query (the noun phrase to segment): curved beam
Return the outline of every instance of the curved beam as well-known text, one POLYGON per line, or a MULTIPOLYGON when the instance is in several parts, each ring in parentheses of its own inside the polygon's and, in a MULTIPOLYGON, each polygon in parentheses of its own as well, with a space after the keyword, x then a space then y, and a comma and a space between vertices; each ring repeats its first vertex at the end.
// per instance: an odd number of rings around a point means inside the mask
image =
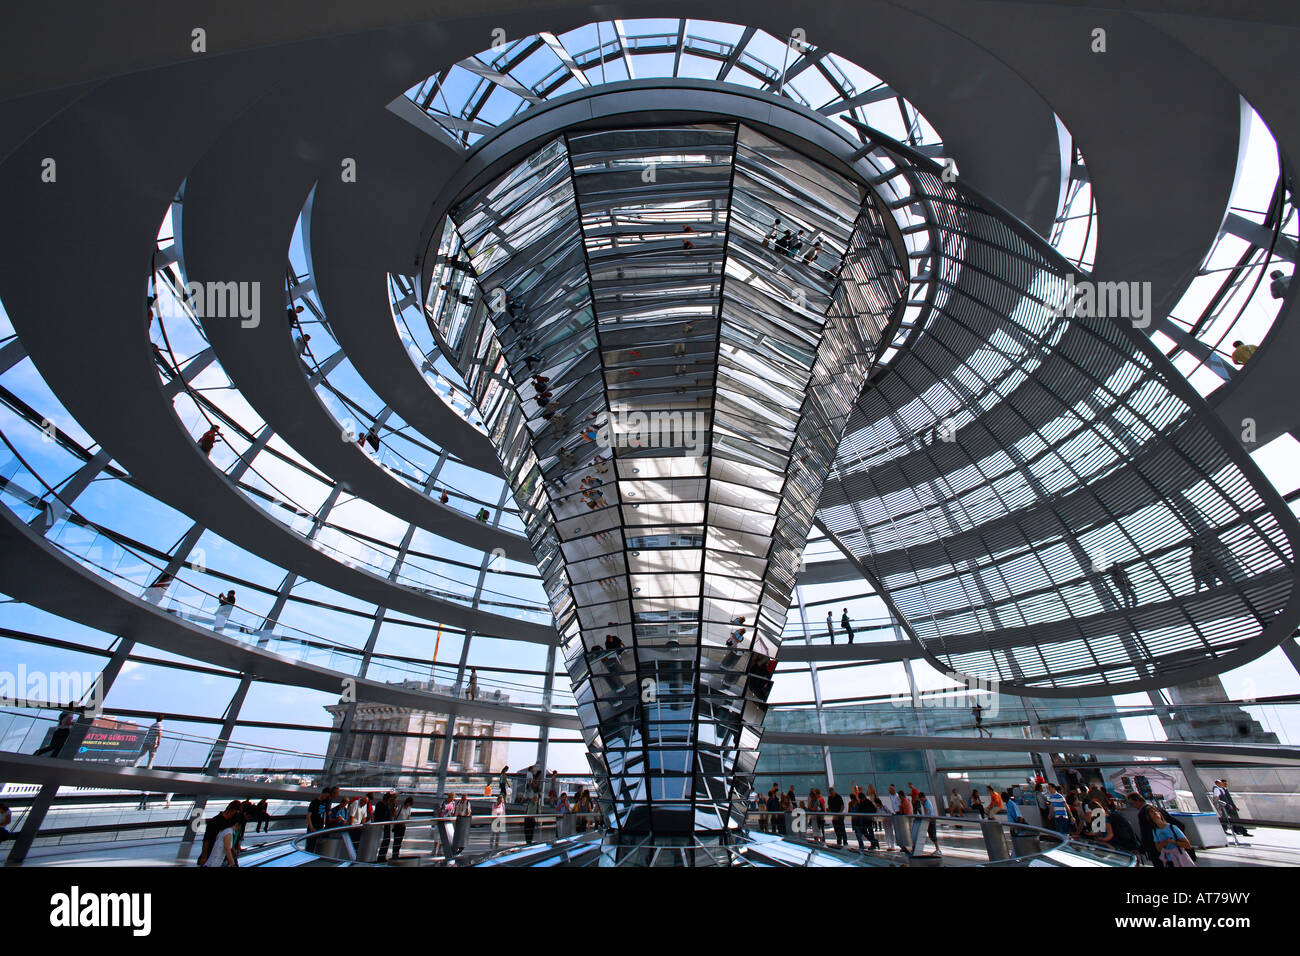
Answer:
POLYGON ((241 673, 257 679, 341 695, 347 687, 355 687, 356 699, 442 713, 547 727, 577 728, 577 717, 498 703, 464 700, 319 667, 230 638, 188 622, 130 594, 85 569, 28 528, 8 508, 0 507, 0 591, 48 612, 95 629, 188 658, 241 673))
POLYGON ((500 548, 511 560, 531 562, 532 551, 524 536, 486 525, 389 475, 343 433, 308 381, 280 306, 289 238, 304 201, 318 175, 337 175, 337 161, 352 127, 366 111, 381 112, 401 82, 381 67, 392 53, 392 43, 373 40, 344 44, 293 72, 292 80, 277 86, 229 127, 187 178, 183 208, 184 264, 189 282, 249 282, 261 290, 261 314, 256 325, 236 317, 204 316, 203 327, 225 370, 247 400, 284 441, 350 492, 395 516, 446 537, 485 550, 500 548))

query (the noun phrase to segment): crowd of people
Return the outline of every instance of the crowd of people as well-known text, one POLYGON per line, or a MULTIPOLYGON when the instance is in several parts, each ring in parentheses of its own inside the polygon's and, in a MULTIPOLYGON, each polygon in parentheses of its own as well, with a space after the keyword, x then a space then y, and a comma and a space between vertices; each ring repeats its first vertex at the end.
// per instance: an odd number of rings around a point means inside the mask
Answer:
MULTIPOLYGON (((1064 787, 1038 777, 1030 790, 1019 785, 1003 790, 973 787, 965 797, 955 788, 944 806, 909 782, 902 789, 891 784, 885 793, 851 784, 846 798, 830 786, 824 796, 818 787, 799 798, 793 786, 783 793, 775 781, 764 795, 752 792, 750 804, 762 832, 794 836, 825 846, 832 837, 836 848, 851 848, 847 830, 852 829, 858 851, 895 850, 918 852, 922 847, 910 848, 910 827, 898 823, 911 817, 931 817, 924 829, 935 854, 940 855, 935 816, 993 820, 1003 814, 1013 837, 1034 835, 1021 808, 1031 804, 1037 807, 1042 826, 1072 838, 1131 853, 1154 867, 1195 867, 1196 853, 1189 839, 1167 811, 1134 792, 1119 797, 1096 780, 1090 784, 1064 787), (1137 832, 1122 810, 1136 811, 1137 832)), ((1225 780, 1215 780, 1214 796, 1226 829, 1249 835, 1237 822, 1236 806, 1225 780)))
MULTIPOLYGON (((306 817, 307 849, 314 852, 318 851, 321 831, 332 831, 331 836, 339 836, 345 854, 353 859, 357 858, 361 836, 367 824, 383 824, 376 862, 388 862, 390 845, 393 860, 399 860, 415 798, 408 795, 401 803, 396 792, 358 794, 348 798, 342 797, 340 786, 326 786, 309 804, 306 817)), ((468 800, 458 793, 443 809, 448 817, 460 814, 463 801, 464 813, 468 814, 468 800)))

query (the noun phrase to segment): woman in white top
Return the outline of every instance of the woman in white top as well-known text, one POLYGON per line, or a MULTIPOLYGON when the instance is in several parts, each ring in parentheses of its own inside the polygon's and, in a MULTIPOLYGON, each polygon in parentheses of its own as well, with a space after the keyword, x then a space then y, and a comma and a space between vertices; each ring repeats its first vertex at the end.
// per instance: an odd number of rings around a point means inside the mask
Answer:
POLYGON ((505 828, 505 814, 506 810, 504 796, 498 795, 491 812, 493 818, 491 822, 491 837, 490 846, 494 849, 499 846, 501 833, 505 828))
POLYGON ((234 867, 238 865, 233 854, 234 837, 235 827, 231 826, 220 831, 216 838, 205 863, 204 867, 214 867, 229 866, 234 867))

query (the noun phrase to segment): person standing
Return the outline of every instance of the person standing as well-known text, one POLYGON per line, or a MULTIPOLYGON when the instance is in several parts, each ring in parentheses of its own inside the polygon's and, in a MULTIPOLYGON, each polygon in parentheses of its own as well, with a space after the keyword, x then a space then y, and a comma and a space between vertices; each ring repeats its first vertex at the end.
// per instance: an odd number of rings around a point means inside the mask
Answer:
POLYGON ((1137 596, 1133 585, 1125 570, 1118 564, 1113 564, 1110 569, 1109 574, 1112 582, 1120 596, 1123 606, 1128 607, 1135 607, 1137 603, 1137 596))
POLYGON ((539 811, 539 797, 535 790, 530 789, 526 797, 523 822, 525 843, 532 843, 536 827, 536 815, 539 811))
POLYGON ((325 786, 318 795, 309 802, 306 817, 306 830, 309 835, 305 845, 308 852, 315 852, 316 844, 319 838, 315 836, 309 836, 325 828, 325 821, 329 806, 330 795, 332 791, 331 787, 325 786))
POLYGON ((889 849, 903 848, 898 839, 897 822, 897 816, 901 811, 901 801, 894 785, 891 784, 881 799, 883 812, 889 815, 881 822, 889 849))
POLYGON ((1051 805, 1044 790, 1044 782, 1036 782, 1034 789, 1034 796, 1035 804, 1039 812, 1040 826, 1049 827, 1052 814, 1052 810, 1051 805))
POLYGON ((1008 824, 1012 826, 1011 835, 1014 836, 1020 835, 1013 825, 1024 822, 1024 818, 1017 801, 1012 795, 1010 791, 1006 791, 1002 794, 1005 804, 1008 824))
POLYGON ((847 636, 849 645, 853 643, 853 631, 847 609, 844 607, 841 619, 841 626, 847 636))
POLYGON ((873 815, 877 812, 878 808, 871 793, 865 792, 859 792, 856 808, 853 813, 853 824, 856 837, 860 851, 864 849, 862 845, 864 832, 867 836, 871 850, 879 850, 879 842, 876 835, 873 815))
POLYGON ((466 697, 472 701, 477 699, 478 689, 478 682, 476 668, 471 667, 471 671, 466 691, 466 697))
POLYGON ((1194 588, 1196 592, 1200 591, 1203 585, 1208 589, 1212 589, 1219 581, 1220 576, 1215 568, 1209 552, 1198 543, 1194 543, 1191 548, 1189 559, 1189 567, 1194 580, 1194 588))
POLYGON ((505 828, 505 808, 505 797, 499 793, 491 811, 492 818, 490 830, 491 829, 490 848, 495 850, 499 847, 501 835, 505 828))
POLYGON ((1060 833, 1068 836, 1071 831, 1071 820, 1067 798, 1061 793, 1060 788, 1057 784, 1051 783, 1049 787, 1048 801, 1052 812, 1052 826, 1060 833))
POLYGON ((507 765, 502 767, 498 779, 498 792, 503 800, 508 802, 510 796, 509 789, 509 767, 507 765))
POLYGON ((832 646, 834 645, 834 635, 835 633, 833 619, 833 612, 828 610, 826 620, 826 626, 828 635, 832 646))
POLYGON ((393 839, 393 849, 392 858, 395 862, 400 856, 400 852, 414 803, 414 798, 408 796, 394 814, 393 839))
POLYGON ((1143 816, 1149 818, 1152 828, 1152 838, 1155 849, 1165 867, 1195 867, 1195 863, 1188 852, 1192 849, 1190 842, 1180 828, 1162 811, 1149 803, 1144 809, 1143 816))
POLYGON ((555 822, 557 839, 570 836, 570 809, 567 793, 560 793, 555 806, 555 822))
POLYGON ((1153 835, 1155 828, 1150 817, 1146 812, 1147 804, 1145 800, 1139 793, 1132 792, 1126 795, 1129 806, 1137 811, 1139 826, 1139 842, 1143 853, 1154 867, 1163 868, 1165 865, 1156 846, 1153 835))
POLYGON ((391 822, 394 816, 396 797, 395 792, 388 792, 377 802, 373 809, 372 816, 374 822, 382 825, 381 843, 376 858, 376 862, 382 863, 386 862, 392 834, 391 822))
POLYGON ((826 803, 828 812, 832 815, 832 825, 835 835, 837 848, 847 846, 847 835, 845 823, 845 804, 842 796, 836 792, 835 787, 829 787, 826 803))
POLYGON ((235 593, 233 589, 227 593, 218 595, 218 608, 214 614, 213 623, 213 629, 219 632, 224 630, 235 604, 235 593))
POLYGON ((769 833, 784 834, 784 817, 782 813, 782 800, 778 788, 774 785, 768 796, 766 806, 768 813, 768 818, 769 833))
POLYGON ((937 826, 935 818, 937 814, 936 808, 932 799, 922 792, 919 792, 914 802, 915 813, 928 817, 927 833, 936 855, 941 854, 941 850, 937 841, 937 826))

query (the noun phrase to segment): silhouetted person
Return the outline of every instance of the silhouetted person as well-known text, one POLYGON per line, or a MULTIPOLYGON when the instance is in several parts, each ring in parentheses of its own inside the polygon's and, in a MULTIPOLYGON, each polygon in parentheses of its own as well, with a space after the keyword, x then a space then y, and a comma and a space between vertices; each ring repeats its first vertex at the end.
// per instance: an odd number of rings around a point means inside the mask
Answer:
POLYGON ((77 713, 74 702, 70 701, 66 707, 60 714, 49 744, 35 751, 33 755, 38 756, 48 753, 53 757, 58 758, 61 751, 69 736, 76 719, 77 713))
POLYGON ((1195 591, 1199 591, 1203 584, 1208 590, 1219 582, 1220 576, 1214 566, 1213 560, 1207 550, 1199 544, 1193 543, 1189 558, 1189 567, 1194 580, 1195 591))
POLYGON ((849 645, 853 643, 853 630, 851 626, 850 619, 846 608, 844 608, 841 619, 841 626, 847 636, 849 645))
POLYGON ((1129 607, 1137 606, 1137 598, 1135 590, 1127 574, 1120 565, 1116 564, 1111 567, 1109 574, 1113 584, 1119 593, 1124 606, 1129 607))

